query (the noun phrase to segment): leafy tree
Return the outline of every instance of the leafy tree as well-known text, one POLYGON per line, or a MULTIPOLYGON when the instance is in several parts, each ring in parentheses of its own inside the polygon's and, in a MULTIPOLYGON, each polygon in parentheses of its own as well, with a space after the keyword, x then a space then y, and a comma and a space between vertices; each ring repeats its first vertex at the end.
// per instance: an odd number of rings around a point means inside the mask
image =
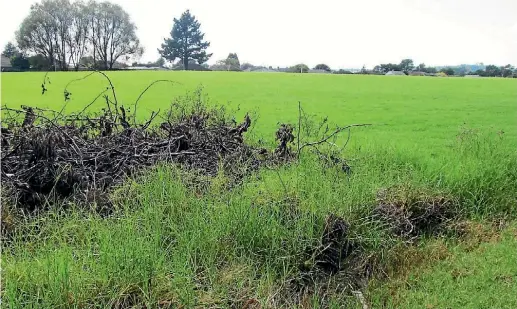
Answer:
POLYGON ((93 52, 93 57, 95 65, 100 60, 104 69, 111 69, 120 57, 126 56, 126 60, 133 56, 138 56, 143 52, 135 33, 136 27, 130 20, 128 14, 118 5, 107 2, 98 3, 92 0, 86 4, 79 1, 72 3, 68 0, 45 0, 32 6, 28 16, 24 19, 16 33, 16 39, 21 50, 41 55, 46 58, 52 67, 58 67, 62 70, 67 70, 70 65, 77 70, 84 55, 89 51, 93 52))
POLYGON ((211 65, 209 68, 214 71, 227 71, 227 68, 226 59, 216 60, 215 64, 211 65))
POLYGON ((379 70, 379 72, 386 73, 392 71, 399 71, 401 70, 400 65, 396 64, 389 63, 387 64, 382 64, 377 67, 377 70, 379 70))
POLYGON ((88 12, 89 12, 88 7, 81 2, 76 2, 72 4, 70 15, 71 13, 72 15, 70 26, 68 33, 66 37, 68 45, 69 61, 77 72, 81 64, 80 61, 86 52, 88 47, 88 37, 89 33, 88 12))
POLYGON ((463 77, 464 76, 467 74, 467 70, 466 66, 463 65, 458 67, 453 68, 454 71, 454 75, 461 76, 463 77))
POLYGON ((486 73, 486 71, 484 70, 479 69, 475 71, 474 74, 476 75, 483 76, 481 77, 487 76, 486 73))
POLYGON ((155 66, 160 67, 164 67, 165 65, 165 59, 162 57, 161 57, 155 62, 155 66))
POLYGON ((453 71, 455 70, 449 67, 445 68, 444 68, 439 71, 442 72, 449 76, 453 76, 455 72, 453 71))
POLYGON ((437 69, 434 67, 427 67, 424 72, 432 74, 436 74, 437 73, 437 69))
POLYGON ((46 70, 50 70, 51 66, 51 65, 48 59, 44 56, 40 54, 36 54, 36 55, 29 57, 29 63, 31 68, 35 70, 46 71, 46 70))
POLYGON ((236 53, 230 53, 225 61, 225 65, 226 65, 228 71, 240 71, 240 62, 236 53))
POLYGON ((19 70, 28 70, 30 67, 29 59, 22 54, 20 53, 16 55, 12 57, 11 57, 10 61, 13 68, 15 68, 19 70))
POLYGON ((508 65, 501 67, 501 76, 504 77, 509 77, 513 75, 514 69, 512 65, 508 64, 508 65))
POLYGON ((303 64, 298 64, 289 68, 289 72, 298 73, 307 73, 309 71, 309 67, 307 65, 303 64))
POLYGON ((100 5, 93 0, 89 0, 87 7, 86 5, 85 17, 89 30, 87 37, 88 41, 91 45, 91 49, 93 61, 91 62, 93 65, 93 69, 97 69, 97 44, 98 40, 97 39, 100 26, 101 27, 98 16, 100 16, 100 5))
POLYGON ((244 71, 250 69, 254 69, 255 67, 255 66, 249 63, 243 63, 240 68, 240 69, 244 71))
POLYGON ((95 69, 96 68, 101 68, 105 65, 99 60, 95 60, 93 56, 84 56, 80 59, 79 64, 79 66, 83 68, 95 69))
MULTIPOLYGON (((119 58, 125 56, 125 60, 129 60, 132 57, 138 57, 144 52, 136 35, 136 26, 130 19, 129 15, 120 5, 102 1, 94 11, 94 22, 96 26, 95 34, 92 38, 96 53, 103 65, 103 69, 112 69, 119 58)), ((91 2, 95 6, 95 2, 91 2)))
POLYGON ((400 62, 399 66, 400 70, 405 72, 406 74, 414 69, 414 64, 412 59, 404 59, 400 62))
POLYGON ((164 43, 161 45, 161 49, 158 50, 162 57, 172 62, 178 58, 182 61, 185 70, 188 70, 188 65, 190 60, 195 60, 200 64, 205 63, 213 54, 206 54, 206 49, 210 46, 210 42, 204 40, 204 34, 200 30, 200 24, 194 16, 187 10, 181 15, 180 19, 174 18, 174 24, 170 34, 171 38, 164 39, 164 43))
MULTIPOLYGON (((21 50, 37 53, 46 57, 53 67, 57 62, 64 64, 64 60, 66 52, 67 41, 66 37, 68 28, 71 20, 67 14, 70 9, 71 3, 67 0, 44 0, 40 3, 37 3, 31 6, 30 13, 22 22, 16 34, 16 39, 21 50)), ((66 69, 63 66, 59 69, 66 69)))
POLYGON ((20 54, 20 52, 16 46, 11 42, 8 42, 4 48, 2 55, 8 58, 10 58, 20 54))
POLYGON ((324 70, 328 72, 332 71, 331 70, 331 69, 328 65, 324 64, 319 64, 315 66, 314 69, 319 70, 324 70))
POLYGON ((501 76, 502 74, 501 68, 495 65, 487 65, 485 69, 486 75, 487 76, 492 77, 501 76))
POLYGON ((415 67, 415 70, 421 72, 425 72, 426 70, 426 65, 423 63, 419 64, 419 65, 415 67))

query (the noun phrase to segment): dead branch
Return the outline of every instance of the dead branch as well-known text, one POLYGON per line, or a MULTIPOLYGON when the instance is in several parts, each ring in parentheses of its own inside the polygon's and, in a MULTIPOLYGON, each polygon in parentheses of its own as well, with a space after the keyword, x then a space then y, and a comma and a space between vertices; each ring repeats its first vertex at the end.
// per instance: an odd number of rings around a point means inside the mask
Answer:
POLYGON ((303 149, 303 148, 311 146, 316 146, 324 143, 338 134, 345 130, 349 129, 353 127, 358 127, 369 126, 372 124, 351 124, 353 125, 348 125, 344 127, 337 128, 334 132, 329 135, 318 141, 305 143, 306 144, 301 145, 299 149, 300 154, 303 149))

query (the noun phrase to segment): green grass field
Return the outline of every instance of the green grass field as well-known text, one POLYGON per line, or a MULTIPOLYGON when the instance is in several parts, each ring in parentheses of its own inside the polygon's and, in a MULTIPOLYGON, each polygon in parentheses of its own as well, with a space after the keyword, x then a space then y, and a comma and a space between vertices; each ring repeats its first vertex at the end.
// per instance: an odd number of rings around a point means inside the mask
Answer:
MULTIPOLYGON (((175 86, 165 83, 159 84, 150 89, 140 101, 139 106, 143 113, 165 108, 174 97, 202 85, 212 101, 234 107, 240 106, 240 115, 248 111, 258 111, 260 116, 256 128, 263 137, 273 137, 278 122, 296 122, 299 100, 307 113, 328 116, 331 121, 338 124, 371 123, 375 125, 363 133, 357 133, 359 137, 384 144, 398 145, 402 148, 426 148, 429 152, 443 149, 463 125, 473 128, 496 132, 502 129, 508 137, 508 143, 514 145, 517 141, 516 118, 517 81, 513 79, 480 79, 333 75, 237 73, 225 72, 110 72, 119 100, 127 106, 132 106, 140 93, 153 81, 162 79, 174 81, 181 84, 175 86)), ((3 74, 2 79, 2 104, 17 106, 31 102, 37 106, 60 109, 63 104, 63 88, 71 80, 85 76, 85 73, 58 73, 49 73, 51 84, 47 85, 48 91, 43 97, 40 89, 45 73, 3 74)), ((103 76, 95 75, 68 87, 72 95, 68 110, 80 110, 108 85, 103 76)), ((104 103, 100 101, 91 108, 100 107, 104 103)))
MULTIPOLYGON (((300 162, 274 170, 262 170, 231 191, 225 190, 226 176, 222 174, 212 180, 206 195, 195 195, 184 182, 184 172, 169 166, 159 167, 113 194, 120 211, 108 219, 85 209, 53 210, 34 218, 7 218, 16 222, 14 239, 2 245, 2 302, 10 308, 165 308, 261 308, 336 308, 362 306, 351 293, 347 271, 295 288, 301 266, 314 267, 303 253, 320 241, 326 215, 333 213, 346 219, 350 225, 350 236, 359 246, 376 272, 371 285, 359 287, 373 308, 515 308, 517 285, 515 262, 517 255, 515 225, 494 232, 494 238, 479 237, 474 247, 469 246, 473 232, 463 238, 450 233, 437 238, 428 235, 411 244, 393 236, 368 215, 376 205, 376 194, 381 188, 402 187, 411 199, 412 193, 453 196, 457 221, 474 221, 490 230, 494 219, 515 222, 517 212, 517 81, 513 79, 483 79, 208 72, 108 72, 115 86, 119 102, 131 107, 142 90, 155 80, 166 79, 181 83, 173 86, 164 83, 150 89, 138 104, 139 116, 143 118, 153 110, 164 110, 174 98, 202 85, 212 104, 228 104, 240 119, 248 110, 258 117, 255 128, 245 137, 255 142, 262 140, 272 143, 279 122, 297 123, 299 101, 307 113, 327 118, 334 124, 370 123, 374 126, 352 130, 352 140, 343 154, 352 163, 352 176, 322 166, 310 153, 302 157, 300 162)), ((59 109, 64 105, 63 89, 70 80, 82 77, 86 73, 49 73, 48 93, 40 95, 44 73, 1 74, 1 104, 13 107, 25 105, 59 109)), ((95 75, 68 87, 72 95, 65 111, 80 110, 108 85, 102 77, 95 75)), ((92 111, 103 106, 100 101, 92 106, 92 111)))

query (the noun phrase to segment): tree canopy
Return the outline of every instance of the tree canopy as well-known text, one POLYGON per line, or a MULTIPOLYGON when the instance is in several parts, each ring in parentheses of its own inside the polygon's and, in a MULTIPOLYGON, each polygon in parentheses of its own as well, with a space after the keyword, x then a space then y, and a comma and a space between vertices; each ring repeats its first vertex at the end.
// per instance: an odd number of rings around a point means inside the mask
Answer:
POLYGON ((439 71, 446 74, 449 76, 453 76, 454 74, 455 73, 453 68, 449 67, 445 68, 444 68, 439 71))
POLYGON ((331 69, 328 65, 324 64, 319 64, 315 66, 314 69, 319 70, 324 70, 328 72, 332 71, 331 70, 331 69))
POLYGON ((15 56, 19 54, 20 52, 16 46, 11 42, 8 42, 4 48, 2 52, 2 55, 8 58, 14 57, 15 56))
POLYGON ((170 34, 170 38, 164 39, 164 42, 158 50, 162 57, 172 62, 179 58, 182 63, 185 70, 188 70, 189 61, 194 60, 199 64, 205 63, 213 54, 207 54, 206 50, 210 46, 210 42, 204 40, 204 33, 201 32, 200 28, 200 24, 194 16, 187 10, 181 15, 180 19, 174 18, 174 24, 170 34))
POLYGON ((225 61, 225 65, 226 65, 228 71, 239 71, 241 70, 240 66, 240 62, 238 57, 236 53, 230 53, 225 61))
POLYGON ((309 67, 305 64, 298 64, 289 68, 289 72, 298 73, 308 73, 309 69, 309 67))
POLYGON ((412 59, 404 59, 400 62, 399 66, 400 70, 406 73, 411 72, 414 68, 414 63, 412 59))
POLYGON ((45 0, 32 6, 28 16, 24 19, 16 33, 16 39, 22 51, 40 55, 46 58, 51 67, 57 67, 61 70, 66 70, 70 67, 78 69, 81 64, 81 59, 88 54, 92 56, 95 64, 100 63, 103 69, 112 69, 117 60, 123 57, 139 57, 143 51, 136 36, 136 27, 129 17, 128 13, 119 5, 108 2, 99 3, 91 0, 86 4, 79 1, 73 3, 68 0, 45 0))

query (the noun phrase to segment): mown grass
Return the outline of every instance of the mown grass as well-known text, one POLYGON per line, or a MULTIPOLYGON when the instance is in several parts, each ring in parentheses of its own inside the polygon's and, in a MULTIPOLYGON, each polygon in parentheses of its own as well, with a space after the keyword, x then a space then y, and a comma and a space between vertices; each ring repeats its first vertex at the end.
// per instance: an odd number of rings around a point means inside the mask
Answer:
MULTIPOLYGON (((298 115, 298 104, 300 100, 305 111, 322 117, 329 116, 332 123, 343 125, 354 123, 371 123, 375 125, 366 131, 355 132, 352 142, 358 145, 375 144, 396 145, 401 149, 420 150, 422 155, 430 156, 446 149, 448 141, 465 124, 469 127, 493 132, 504 131, 509 145, 517 144, 517 130, 515 130, 517 86, 516 79, 485 78, 477 79, 410 77, 358 76, 303 74, 272 74, 229 72, 108 72, 116 89, 118 100, 126 106, 132 106, 142 91, 155 80, 172 80, 181 84, 160 83, 154 86, 140 99, 138 110, 142 118, 151 111, 164 110, 173 98, 202 85, 214 103, 227 104, 233 108, 241 107, 237 115, 238 121, 247 112, 256 110, 260 118, 256 119, 255 131, 262 139, 273 140, 278 121, 296 123, 298 115)), ((84 77, 87 73, 60 72, 47 74, 52 83, 46 85, 48 90, 42 97, 41 88, 45 73, 2 73, 2 85, 1 102, 12 107, 27 104, 60 110, 64 102, 63 89, 73 79, 84 77)), ((103 77, 97 74, 82 81, 75 82, 68 87, 71 99, 66 110, 80 110, 109 85, 103 77)), ((91 109, 95 110, 104 106, 102 98, 91 109)))
MULTIPOLYGON (((148 307, 252 308, 256 302, 265 307, 332 308, 360 305, 350 293, 351 289, 362 289, 374 308, 383 307, 462 306, 490 306, 492 301, 481 296, 465 300, 462 295, 477 287, 497 290, 502 298, 512 297, 516 281, 498 290, 505 282, 494 280, 482 286, 476 285, 477 280, 491 279, 498 268, 504 278, 515 271, 511 263, 513 240, 506 235, 502 241, 488 246, 485 252, 465 252, 452 241, 433 251, 437 243, 431 236, 423 236, 415 246, 389 233, 382 223, 371 219, 371 212, 377 206, 376 195, 379 189, 400 186, 437 195, 449 195, 455 197, 454 210, 460 219, 490 220, 496 217, 515 218, 517 198, 517 155, 512 146, 515 142, 515 97, 517 90, 513 81, 488 79, 474 80, 451 79, 276 75, 271 74, 175 73, 110 73, 116 83, 125 83, 118 90, 120 100, 131 101, 147 83, 160 78, 181 79, 186 88, 202 82, 213 101, 230 100, 241 105, 241 112, 256 108, 260 116, 258 125, 247 138, 257 142, 262 138, 271 141, 277 121, 296 121, 298 113, 296 100, 302 100, 305 112, 328 116, 333 123, 372 122, 378 125, 353 131, 352 141, 343 153, 354 171, 350 176, 338 169, 325 167, 308 152, 296 163, 273 170, 265 169, 246 178, 242 185, 227 191, 227 178, 223 173, 210 182, 202 193, 191 189, 184 171, 168 166, 161 166, 118 189, 113 195, 119 209, 111 217, 104 217, 84 209, 54 209, 37 217, 14 222, 12 239, 2 243, 2 302, 10 308, 148 307), (343 217, 350 225, 350 239, 357 244, 365 261, 373 271, 386 271, 412 252, 441 262, 425 264, 427 272, 419 274, 417 261, 405 264, 408 276, 389 283, 381 276, 369 291, 353 280, 353 269, 299 286, 303 272, 317 268, 306 252, 320 243, 326 216, 331 213, 343 217), (453 268, 475 273, 460 283, 447 277, 453 268), (485 269, 484 258, 501 261, 485 269), (458 291, 445 293, 447 286, 458 291), (404 284, 414 284, 415 288, 406 288, 404 284), (422 291, 432 291, 428 298, 422 291)), ((2 103, 61 107, 61 85, 78 74, 53 73, 48 93, 42 97, 21 87, 40 81, 40 74, 2 74, 2 103)), ((94 78, 83 88, 75 86, 70 107, 81 106, 102 83, 94 78)), ((156 88, 141 104, 149 109, 155 109, 175 93, 156 88)))

